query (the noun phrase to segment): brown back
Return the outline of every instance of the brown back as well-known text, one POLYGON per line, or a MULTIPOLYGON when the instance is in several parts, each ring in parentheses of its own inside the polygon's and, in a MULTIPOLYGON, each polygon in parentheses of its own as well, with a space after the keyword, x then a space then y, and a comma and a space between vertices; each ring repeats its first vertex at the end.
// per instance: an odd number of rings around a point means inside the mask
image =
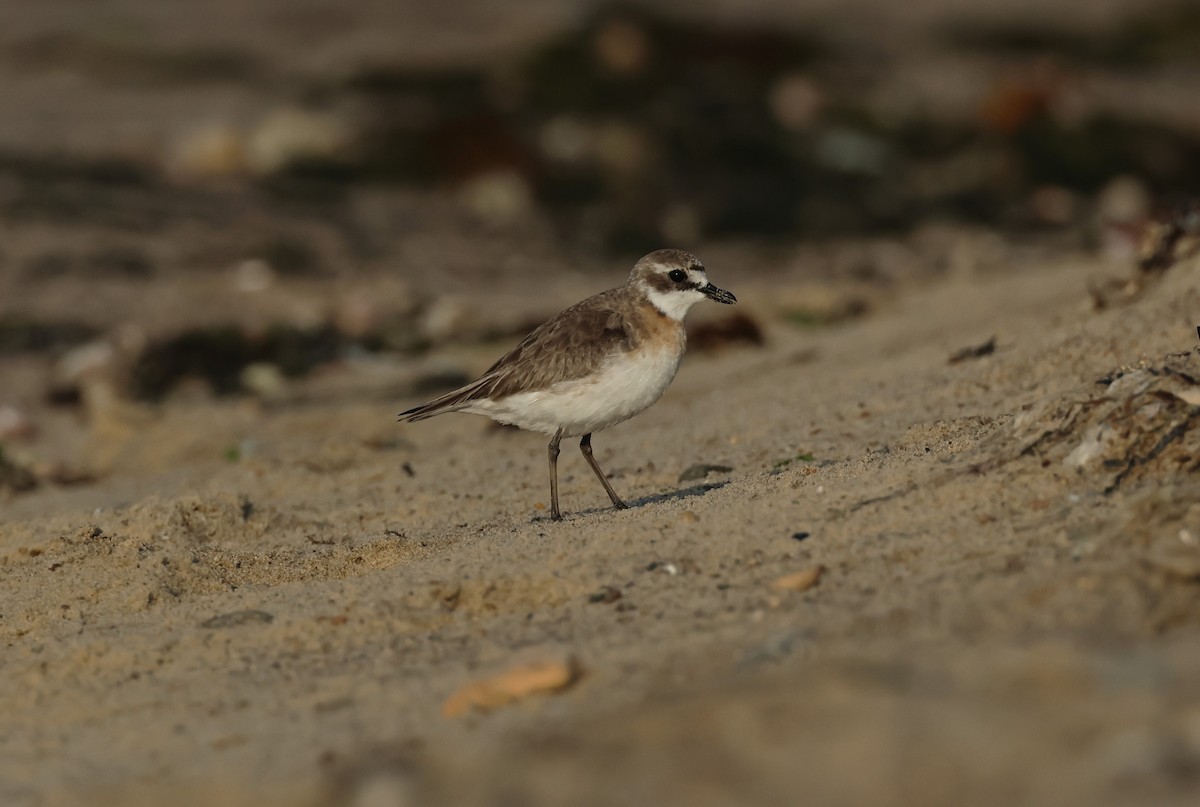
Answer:
POLYGON ((639 333, 628 315, 631 301, 628 287, 622 287, 598 294, 568 308, 533 331, 488 369, 480 380, 488 379, 464 400, 473 400, 486 397, 499 398, 519 392, 545 389, 559 382, 581 378, 599 369, 606 356, 617 350, 630 351, 639 344, 639 333))

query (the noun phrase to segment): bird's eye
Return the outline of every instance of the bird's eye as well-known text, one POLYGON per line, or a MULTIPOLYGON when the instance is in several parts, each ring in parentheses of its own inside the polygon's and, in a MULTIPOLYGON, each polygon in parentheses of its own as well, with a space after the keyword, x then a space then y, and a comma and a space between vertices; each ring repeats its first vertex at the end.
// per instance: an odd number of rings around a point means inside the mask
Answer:
POLYGON ((678 269, 676 269, 669 272, 668 277, 673 281, 678 283, 684 281, 687 276, 685 272, 678 269))

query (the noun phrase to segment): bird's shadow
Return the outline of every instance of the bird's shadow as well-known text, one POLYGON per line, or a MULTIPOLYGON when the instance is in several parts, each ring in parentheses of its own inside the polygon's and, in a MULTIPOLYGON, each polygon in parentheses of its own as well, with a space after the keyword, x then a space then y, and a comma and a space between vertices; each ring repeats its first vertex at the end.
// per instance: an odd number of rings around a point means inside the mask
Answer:
MULTIPOLYGON (((626 502, 628 510, 638 509, 648 505, 706 495, 708 492, 722 488, 729 484, 729 480, 698 484, 672 491, 638 498, 626 502)), ((565 515, 563 521, 568 521, 575 517, 606 513, 619 512, 609 505, 570 512, 565 515)), ((547 515, 537 515, 532 518, 533 523, 556 523, 547 515)))

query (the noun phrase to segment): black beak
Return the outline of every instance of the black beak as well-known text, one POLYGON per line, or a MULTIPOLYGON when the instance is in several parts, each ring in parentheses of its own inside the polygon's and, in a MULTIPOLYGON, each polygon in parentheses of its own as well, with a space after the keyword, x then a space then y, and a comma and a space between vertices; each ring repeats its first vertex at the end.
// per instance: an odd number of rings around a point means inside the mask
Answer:
POLYGON ((733 304, 737 302, 736 298, 732 293, 717 287, 710 283, 699 290, 713 301, 724 304, 733 304))

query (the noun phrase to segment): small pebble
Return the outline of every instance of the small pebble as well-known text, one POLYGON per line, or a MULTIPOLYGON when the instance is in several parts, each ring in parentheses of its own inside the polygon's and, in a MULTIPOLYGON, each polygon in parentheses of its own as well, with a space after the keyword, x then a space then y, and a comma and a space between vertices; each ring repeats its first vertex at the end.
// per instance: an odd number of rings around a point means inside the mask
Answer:
POLYGON ((798 541, 803 541, 810 537, 810 533, 805 531, 799 531, 792 534, 792 539, 798 541))

